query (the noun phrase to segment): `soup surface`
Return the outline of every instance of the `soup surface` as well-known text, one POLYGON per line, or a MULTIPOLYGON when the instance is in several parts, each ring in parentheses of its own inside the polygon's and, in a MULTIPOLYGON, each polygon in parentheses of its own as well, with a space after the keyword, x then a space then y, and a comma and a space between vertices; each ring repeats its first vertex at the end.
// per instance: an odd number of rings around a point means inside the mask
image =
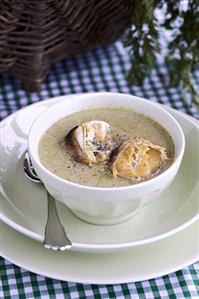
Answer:
POLYGON ((158 123, 145 115, 135 112, 132 110, 127 110, 120 108, 99 108, 95 109, 83 110, 64 117, 52 125, 43 135, 39 143, 39 157, 42 164, 49 170, 56 175, 67 180, 83 185, 101 187, 116 187, 136 184, 127 179, 119 177, 115 178, 109 169, 108 164, 101 164, 89 166, 75 161, 71 153, 66 150, 64 139, 69 130, 83 122, 94 120, 107 121, 110 125, 115 146, 119 145, 124 140, 129 137, 140 137, 146 139, 155 144, 166 148, 168 158, 170 158, 158 174, 165 170, 171 165, 174 155, 174 145, 171 137, 167 131, 158 123))

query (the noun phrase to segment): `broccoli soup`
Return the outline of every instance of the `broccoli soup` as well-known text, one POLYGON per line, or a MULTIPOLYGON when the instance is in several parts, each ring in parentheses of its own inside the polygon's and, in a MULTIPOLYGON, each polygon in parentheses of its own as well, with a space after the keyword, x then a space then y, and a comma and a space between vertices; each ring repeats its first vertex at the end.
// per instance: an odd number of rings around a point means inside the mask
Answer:
POLYGON ((151 178, 166 170, 172 163, 174 155, 174 144, 170 135, 161 125, 154 120, 144 115, 131 110, 119 108, 99 108, 95 109, 84 110, 69 115, 61 119, 52 125, 42 136, 38 147, 40 161, 49 171, 58 176, 69 181, 83 185, 99 187, 120 187, 138 183, 151 178))

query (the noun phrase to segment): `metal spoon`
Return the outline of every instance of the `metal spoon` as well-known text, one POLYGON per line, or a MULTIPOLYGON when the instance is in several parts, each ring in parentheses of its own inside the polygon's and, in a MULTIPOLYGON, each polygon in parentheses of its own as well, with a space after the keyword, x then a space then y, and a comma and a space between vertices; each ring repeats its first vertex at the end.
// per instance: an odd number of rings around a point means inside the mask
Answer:
MULTIPOLYGON (((45 236, 43 242, 44 247, 55 251, 63 251, 71 248, 72 244, 70 240, 68 238, 59 218, 57 210, 56 205, 55 199, 51 196, 47 190, 46 189, 47 194, 48 206, 48 215, 47 222, 45 228, 45 236)), ((36 183, 42 183, 38 176, 37 175, 34 169, 30 158, 28 152, 26 152, 24 159, 24 171, 27 177, 32 181, 36 183)))

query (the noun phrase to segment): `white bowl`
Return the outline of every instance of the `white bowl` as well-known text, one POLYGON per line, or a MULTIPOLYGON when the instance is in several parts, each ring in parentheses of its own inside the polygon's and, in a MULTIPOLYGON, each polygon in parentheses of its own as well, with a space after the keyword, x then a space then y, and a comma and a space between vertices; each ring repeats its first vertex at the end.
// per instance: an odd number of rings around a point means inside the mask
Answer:
POLYGON ((154 200, 168 187, 175 177, 181 163, 185 146, 185 140, 183 132, 177 121, 167 112, 157 104, 151 102, 131 95, 115 93, 93 93, 77 95, 56 104, 52 106, 42 113, 34 122, 30 130, 28 141, 28 149, 35 170, 49 192, 54 198, 66 204, 72 211, 75 215, 88 222, 96 224, 105 225, 120 223, 128 219, 142 207, 154 200), (40 139, 46 130, 53 124, 60 119, 72 113, 91 108, 99 108, 102 107, 124 107, 145 114, 158 122, 168 131, 172 138, 175 146, 175 154, 173 163, 169 168, 159 175, 147 181, 135 185, 131 185, 123 187, 115 187, 107 188, 86 186, 71 182, 61 178, 50 172, 40 161, 38 153, 38 146, 40 139))

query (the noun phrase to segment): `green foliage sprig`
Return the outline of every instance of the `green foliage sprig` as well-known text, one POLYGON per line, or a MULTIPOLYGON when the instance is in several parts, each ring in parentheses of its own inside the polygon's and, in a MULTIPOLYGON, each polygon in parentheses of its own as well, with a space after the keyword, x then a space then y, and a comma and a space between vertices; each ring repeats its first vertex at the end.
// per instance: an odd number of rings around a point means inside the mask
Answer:
POLYGON ((193 102, 199 104, 199 95, 193 83, 193 79, 192 75, 199 65, 199 0, 132 0, 132 26, 129 31, 124 45, 130 49, 132 66, 128 74, 128 81, 138 84, 142 84, 145 77, 149 75, 155 64, 157 59, 157 53, 161 53, 163 45, 161 39, 165 32, 169 33, 169 39, 167 39, 167 48, 164 54, 165 62, 168 67, 168 71, 170 82, 170 86, 174 87, 175 86, 181 87, 184 91, 190 95, 193 102), (162 13, 162 18, 160 18, 158 11, 162 13))

